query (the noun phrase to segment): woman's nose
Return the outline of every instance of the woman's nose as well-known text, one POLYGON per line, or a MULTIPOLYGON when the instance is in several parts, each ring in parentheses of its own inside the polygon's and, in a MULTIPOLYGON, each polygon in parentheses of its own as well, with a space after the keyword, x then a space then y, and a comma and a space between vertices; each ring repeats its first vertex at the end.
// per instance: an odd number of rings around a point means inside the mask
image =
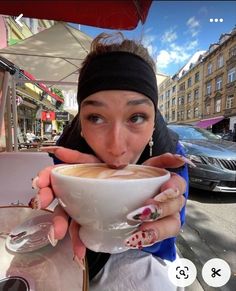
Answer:
POLYGON ((109 133, 107 139, 108 137, 107 147, 107 151, 115 157, 118 157, 123 155, 127 150, 127 146, 125 134, 124 129, 121 128, 123 127, 118 126, 114 126, 109 133))

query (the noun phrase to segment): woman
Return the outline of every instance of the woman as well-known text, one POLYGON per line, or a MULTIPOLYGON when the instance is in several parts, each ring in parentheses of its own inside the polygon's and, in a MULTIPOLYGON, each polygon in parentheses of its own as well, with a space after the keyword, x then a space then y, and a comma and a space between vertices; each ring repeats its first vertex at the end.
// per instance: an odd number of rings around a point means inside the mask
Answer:
MULTIPOLYGON (((144 47, 130 40, 125 40, 120 33, 120 39, 111 39, 109 35, 101 34, 92 42, 91 50, 83 62, 79 77, 78 90, 78 96, 79 112, 71 124, 64 132, 58 141, 58 145, 64 147, 49 147, 41 149, 54 154, 55 162, 76 163, 84 163, 103 162, 113 168, 122 168, 131 163, 143 164, 166 168, 172 168, 185 178, 185 180, 173 172, 171 179, 162 186, 160 194, 146 202, 146 205, 152 205, 159 212, 159 218, 145 223, 145 217, 137 233, 127 239, 125 244, 133 250, 114 255, 97 253, 87 250, 87 255, 91 290, 143 290, 147 287, 151 290, 176 290, 167 277, 167 260, 172 261, 176 259, 175 237, 184 221, 184 208, 187 192, 186 188, 187 174, 186 158, 175 134, 168 130, 157 108, 158 96, 154 62, 144 47)), ((34 208, 46 208, 53 199, 53 195, 50 185, 50 173, 51 167, 40 172, 34 180, 33 185, 40 189, 38 194, 29 204, 34 208)), ((68 217, 58 206, 55 211, 54 225, 48 235, 53 246, 58 240, 63 238, 68 227, 68 217)), ((86 250, 79 238, 78 233, 79 226, 73 220, 70 224, 70 233, 76 262, 84 269, 84 258, 86 250)), ((136 213, 142 213, 144 204, 140 206, 136 213)))

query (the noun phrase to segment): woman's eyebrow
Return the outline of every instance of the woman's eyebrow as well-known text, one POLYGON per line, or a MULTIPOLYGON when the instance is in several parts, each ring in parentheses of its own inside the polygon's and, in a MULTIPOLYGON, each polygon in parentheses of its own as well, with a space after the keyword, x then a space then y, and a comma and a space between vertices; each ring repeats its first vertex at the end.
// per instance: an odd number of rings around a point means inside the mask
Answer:
POLYGON ((137 105, 146 104, 150 106, 152 106, 152 102, 148 99, 144 98, 146 99, 139 99, 131 100, 127 102, 127 105, 137 105))
POLYGON ((94 100, 84 100, 81 105, 81 107, 88 106, 90 105, 99 107, 103 106, 107 107, 108 106, 104 103, 100 101, 94 100))

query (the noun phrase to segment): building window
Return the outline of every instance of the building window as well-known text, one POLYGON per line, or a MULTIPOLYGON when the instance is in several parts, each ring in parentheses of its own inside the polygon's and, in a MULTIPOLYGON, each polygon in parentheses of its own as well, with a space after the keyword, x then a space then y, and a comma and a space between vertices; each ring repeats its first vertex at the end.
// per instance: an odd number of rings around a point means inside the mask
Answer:
POLYGON ((198 107, 195 107, 194 110, 194 118, 198 118, 199 114, 199 110, 198 107))
POLYGON ((236 80, 236 68, 235 67, 231 69, 228 71, 228 83, 230 83, 236 80))
POLYGON ((194 98, 196 101, 199 97, 199 89, 195 89, 194 92, 194 98))
POLYGON ((181 83, 183 84, 180 84, 179 90, 181 91, 185 90, 185 83, 181 83))
POLYGON ((190 109, 188 110, 187 111, 187 119, 191 119, 191 109, 190 109))
POLYGON ((163 102, 163 93, 160 97, 160 101, 163 102))
POLYGON ((176 99, 174 97, 172 100, 172 106, 175 106, 176 104, 176 99))
POLYGON ((188 103, 191 102, 191 93, 188 93, 187 96, 187 101, 188 103))
POLYGON ((181 120, 184 120, 184 111, 181 111, 181 120))
POLYGON ((229 49, 229 57, 236 56, 236 45, 234 46, 233 47, 229 49))
POLYGON ((219 100, 216 100, 215 107, 215 112, 217 112, 217 113, 221 111, 221 99, 217 99, 219 100))
POLYGON ((190 77, 187 82, 188 89, 190 86, 191 88, 192 82, 192 78, 190 77))
POLYGON ((178 98, 178 103, 179 105, 183 105, 184 103, 184 96, 182 96, 178 98))
POLYGON ((228 96, 227 95, 226 104, 226 109, 229 109, 233 107, 234 96, 232 95, 228 96))
POLYGON ((176 86, 173 86, 172 88, 172 92, 173 94, 176 90, 176 86))
POLYGON ((196 73, 195 74, 195 83, 199 81, 200 79, 200 73, 198 72, 196 73))
POLYGON ((206 87, 206 94, 209 95, 211 94, 211 82, 207 82, 206 87))
POLYGON ((208 75, 212 74, 212 70, 213 68, 212 63, 209 63, 207 67, 207 75, 208 75))
POLYGON ((180 112, 177 112, 177 120, 179 121, 181 119, 180 112))
POLYGON ((210 105, 208 103, 206 106, 206 112, 209 116, 210 112, 210 105))
POLYGON ((217 77, 216 80, 216 90, 218 90, 222 89, 222 77, 217 77))
POLYGON ((170 91, 169 89, 166 93, 166 97, 169 98, 170 96, 170 91))
POLYGON ((162 105, 160 105, 160 111, 163 113, 164 106, 162 105))
POLYGON ((175 120, 175 111, 172 111, 172 120, 175 120))
POLYGON ((221 56, 218 56, 217 61, 217 68, 220 68, 224 66, 224 60, 223 55, 219 55, 221 56))

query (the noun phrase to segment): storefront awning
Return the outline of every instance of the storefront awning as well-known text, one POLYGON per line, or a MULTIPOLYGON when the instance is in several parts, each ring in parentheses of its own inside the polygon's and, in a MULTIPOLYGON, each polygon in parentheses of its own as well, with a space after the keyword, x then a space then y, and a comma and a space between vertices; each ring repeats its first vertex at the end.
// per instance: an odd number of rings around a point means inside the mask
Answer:
POLYGON ((224 116, 217 116, 217 117, 206 119, 201 120, 195 124, 197 126, 201 128, 206 128, 215 124, 219 122, 224 119, 224 116))

